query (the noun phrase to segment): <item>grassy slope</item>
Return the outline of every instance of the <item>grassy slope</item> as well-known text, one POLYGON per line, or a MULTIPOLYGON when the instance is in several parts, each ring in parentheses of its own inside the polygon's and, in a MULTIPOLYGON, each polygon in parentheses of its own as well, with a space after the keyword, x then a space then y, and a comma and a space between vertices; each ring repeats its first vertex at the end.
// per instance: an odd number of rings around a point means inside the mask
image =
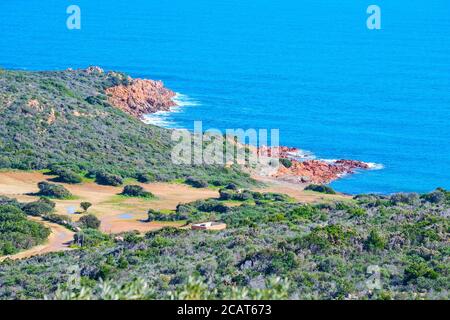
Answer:
POLYGON ((243 175, 235 168, 229 169, 207 166, 188 167, 173 165, 170 161, 171 143, 170 139, 171 131, 150 125, 146 125, 108 104, 103 89, 122 83, 125 78, 115 73, 89 73, 82 71, 41 72, 0 71, 0 168, 33 169, 42 169, 56 163, 64 163, 78 171, 101 170, 122 175, 124 177, 132 177, 139 172, 147 173, 159 180, 165 181, 185 177, 190 175, 210 181, 217 180, 223 183, 234 181, 246 186, 253 183, 247 175, 243 175), (30 105, 30 101, 38 100, 38 106, 30 105))

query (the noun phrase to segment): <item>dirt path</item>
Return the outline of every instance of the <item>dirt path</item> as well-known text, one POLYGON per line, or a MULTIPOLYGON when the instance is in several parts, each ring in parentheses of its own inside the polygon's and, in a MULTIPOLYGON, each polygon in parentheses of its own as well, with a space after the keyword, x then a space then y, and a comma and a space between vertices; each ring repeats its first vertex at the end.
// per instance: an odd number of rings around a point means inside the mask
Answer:
POLYGON ((30 217, 30 221, 31 220, 42 223, 43 224, 51 229, 51 233, 46 243, 39 245, 27 250, 18 253, 13 255, 8 256, 0 257, 0 262, 8 258, 15 260, 18 259, 22 259, 51 252, 56 252, 70 250, 69 246, 73 238, 74 233, 67 229, 59 225, 45 221, 40 218, 30 217))

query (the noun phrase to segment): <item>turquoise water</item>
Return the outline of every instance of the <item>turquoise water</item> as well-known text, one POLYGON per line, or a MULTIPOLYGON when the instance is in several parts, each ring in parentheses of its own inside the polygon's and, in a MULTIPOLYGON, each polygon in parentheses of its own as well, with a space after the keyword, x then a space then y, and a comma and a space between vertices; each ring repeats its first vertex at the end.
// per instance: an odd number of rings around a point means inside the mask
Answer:
POLYGON ((348 158, 383 164, 384 169, 352 175, 332 184, 338 190, 351 193, 368 192, 429 191, 438 186, 450 188, 450 4, 448 0, 354 1, 287 0, 283 1, 253 0, 173 0, 169 2, 145 0, 128 1, 48 0, 0 1, 0 65, 6 68, 39 70, 74 68, 95 65, 127 72, 133 75, 163 80, 171 88, 185 95, 186 106, 169 116, 163 115, 157 119, 172 127, 192 127, 194 120, 203 120, 205 128, 280 128, 280 143, 311 151, 316 157, 325 159, 348 158), (382 30, 371 31, 366 28, 366 8, 374 2, 382 9, 382 30), (82 30, 71 31, 66 28, 66 7, 70 4, 79 4, 82 14, 82 30))

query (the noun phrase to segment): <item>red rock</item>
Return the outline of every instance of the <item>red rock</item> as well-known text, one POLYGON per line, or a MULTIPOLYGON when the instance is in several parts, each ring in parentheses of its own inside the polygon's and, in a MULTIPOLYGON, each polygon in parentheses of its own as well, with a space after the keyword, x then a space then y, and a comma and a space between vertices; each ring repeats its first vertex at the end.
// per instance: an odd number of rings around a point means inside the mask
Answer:
POLYGON ((170 108, 176 106, 176 104, 173 99, 176 93, 164 87, 164 84, 160 81, 138 79, 134 79, 129 78, 130 84, 126 85, 120 85, 106 89, 106 93, 108 96, 109 103, 135 117, 140 118, 145 114, 154 113, 160 111, 170 111, 170 108))

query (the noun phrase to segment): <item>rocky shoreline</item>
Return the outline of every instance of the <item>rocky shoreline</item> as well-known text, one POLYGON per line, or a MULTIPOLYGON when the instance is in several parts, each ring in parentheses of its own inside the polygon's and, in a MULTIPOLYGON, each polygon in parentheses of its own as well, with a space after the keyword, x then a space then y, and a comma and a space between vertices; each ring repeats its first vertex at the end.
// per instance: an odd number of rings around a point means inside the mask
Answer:
MULTIPOLYGON (((333 161, 315 160, 311 160, 303 154, 296 148, 281 146, 282 147, 271 148, 262 146, 256 149, 257 154, 261 156, 272 157, 289 160, 289 165, 281 164, 276 172, 271 174, 270 177, 278 180, 300 184, 327 184, 340 178, 345 175, 352 174, 359 170, 366 170, 370 169, 370 165, 362 161, 341 159, 333 161)), ((106 89, 109 103, 119 109, 139 119, 145 115, 162 111, 170 111, 172 107, 178 106, 174 100, 176 93, 165 87, 163 82, 143 79, 133 79, 129 76, 125 84, 122 84, 112 87, 106 89)), ((86 70, 88 72, 103 72, 103 70, 97 67, 91 67, 86 70)))

